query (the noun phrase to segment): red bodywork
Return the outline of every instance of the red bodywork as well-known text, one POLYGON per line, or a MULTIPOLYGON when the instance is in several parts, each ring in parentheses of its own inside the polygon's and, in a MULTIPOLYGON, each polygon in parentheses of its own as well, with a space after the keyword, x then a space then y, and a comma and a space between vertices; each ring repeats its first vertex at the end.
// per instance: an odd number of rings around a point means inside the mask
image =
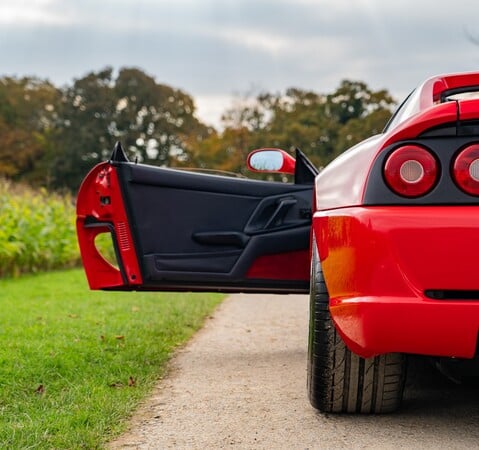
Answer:
POLYGON ((390 352, 399 352, 441 356, 474 357, 479 321, 479 301, 463 300, 439 300, 427 298, 424 293, 428 289, 455 290, 479 290, 478 268, 479 242, 477 236, 479 225, 479 207, 426 206, 413 208, 412 207, 354 207, 316 213, 313 220, 316 239, 330 298, 331 314, 347 345, 355 352, 364 357, 390 352))
MULTIPOLYGON (((479 197, 476 204, 373 205, 364 205, 365 191, 374 161, 383 150, 399 141, 414 141, 421 133, 447 123, 479 119, 479 100, 466 100, 438 103, 443 93, 452 89, 479 86, 479 73, 432 78, 427 81, 415 92, 408 116, 385 133, 365 141, 337 158, 317 177, 313 231, 330 297, 330 311, 337 328, 350 349, 363 357, 392 352, 399 352, 441 356, 472 358, 475 354, 479 327, 479 298, 461 300, 460 291, 479 292, 479 238, 479 197), (425 293, 432 290, 460 292, 452 299, 432 299, 425 293)), ((450 177, 450 167, 443 167, 443 177, 450 177)), ((451 155, 459 150, 451 147, 451 155)))
POLYGON ((110 288, 141 285, 142 278, 123 201, 115 168, 110 164, 105 162, 98 165, 89 173, 82 183, 77 200, 77 234, 84 267, 91 289, 100 289, 106 286, 110 288), (113 266, 100 254, 95 245, 95 238, 102 233, 111 233, 112 237, 116 242, 117 258, 124 270, 124 276, 118 268, 113 266))

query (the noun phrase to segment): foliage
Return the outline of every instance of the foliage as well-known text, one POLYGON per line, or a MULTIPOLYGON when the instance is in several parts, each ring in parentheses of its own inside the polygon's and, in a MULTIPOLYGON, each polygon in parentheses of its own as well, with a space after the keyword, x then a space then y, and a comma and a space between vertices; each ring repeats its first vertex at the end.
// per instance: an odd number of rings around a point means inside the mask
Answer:
POLYGON ((2 312, 0 316, 0 376, 2 383, 0 394, 0 448, 64 449, 99 448, 126 426, 125 422, 139 401, 146 396, 165 369, 165 364, 173 350, 188 339, 223 297, 216 294, 203 294, 113 293, 88 291, 83 273, 80 269, 0 281, 2 312))
POLYGON ((155 79, 136 68, 123 68, 115 79, 111 67, 98 72, 92 72, 80 79, 64 91, 60 108, 61 120, 56 137, 56 148, 63 151, 57 153, 49 166, 55 175, 52 184, 55 188, 66 186, 76 189, 87 172, 94 164, 107 159, 116 140, 122 140, 131 158, 146 163, 162 165, 175 165, 176 160, 181 160, 188 151, 188 144, 207 137, 211 131, 194 116, 195 107, 192 98, 180 90, 156 83, 155 79))
POLYGON ((99 71, 93 71, 61 88, 57 88, 47 81, 30 78, 0 78, 0 176, 24 180, 36 186, 76 191, 83 177, 93 165, 108 158, 116 140, 121 140, 131 159, 150 164, 217 169, 246 174, 245 159, 250 150, 260 147, 281 147, 290 151, 297 147, 304 151, 316 165, 323 166, 348 147, 382 129, 395 103, 386 90, 373 91, 364 82, 344 80, 333 93, 320 93, 291 87, 283 93, 262 93, 255 98, 248 98, 232 106, 224 115, 224 128, 220 133, 200 122, 196 116, 193 98, 181 90, 159 83, 151 76, 137 68, 123 68, 116 74, 109 66, 99 71))
POLYGON ((60 96, 60 91, 48 82, 33 78, 14 79, 10 77, 0 78, 0 175, 16 178, 23 176, 30 178, 35 171, 37 162, 43 158, 51 145, 51 131, 58 116, 58 103, 60 96))
POLYGON ((157 84, 153 78, 136 69, 122 69, 119 74, 114 87, 115 97, 118 101, 115 118, 115 137, 123 140, 125 145, 139 161, 164 165, 172 165, 175 159, 181 160, 188 151, 187 137, 193 140, 200 140, 208 136, 209 130, 194 116, 195 106, 192 98, 180 90, 165 85, 157 84))
POLYGON ((384 90, 373 91, 363 82, 344 80, 334 92, 327 95, 294 88, 289 89, 283 94, 262 93, 252 100, 248 99, 227 112, 224 117, 225 128, 221 135, 213 135, 201 142, 197 152, 191 154, 191 165, 208 166, 218 166, 222 169, 237 172, 245 172, 244 163, 247 153, 255 148, 266 147, 278 147, 291 151, 297 148, 302 149, 317 166, 323 166, 349 147, 374 134, 380 133, 390 116, 395 103, 391 96, 384 90))
POLYGON ((0 276, 16 276, 21 273, 60 268, 71 267, 79 264, 79 256, 74 225, 75 209, 71 196, 49 195, 45 189, 34 190, 23 185, 19 185, 0 178, 0 276))

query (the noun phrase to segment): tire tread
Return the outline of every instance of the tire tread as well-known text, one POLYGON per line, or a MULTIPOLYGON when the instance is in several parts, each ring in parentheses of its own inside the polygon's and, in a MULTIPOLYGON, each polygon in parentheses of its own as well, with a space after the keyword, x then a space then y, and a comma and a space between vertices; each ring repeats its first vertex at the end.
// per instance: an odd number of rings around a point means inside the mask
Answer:
POLYGON ((310 400, 313 406, 322 412, 329 413, 386 413, 395 411, 400 406, 404 389, 406 361, 404 355, 397 353, 391 353, 368 358, 360 357, 349 350, 334 326, 329 311, 329 296, 316 251, 312 259, 310 311, 310 330, 308 356, 308 391, 310 400))

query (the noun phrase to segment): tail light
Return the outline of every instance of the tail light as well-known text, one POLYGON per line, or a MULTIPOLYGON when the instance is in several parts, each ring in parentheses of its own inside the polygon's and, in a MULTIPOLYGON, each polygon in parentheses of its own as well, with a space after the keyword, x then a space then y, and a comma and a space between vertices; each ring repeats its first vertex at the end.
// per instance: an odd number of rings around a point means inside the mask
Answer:
POLYGON ((472 144, 463 149, 456 158, 453 167, 453 177, 458 186, 465 192, 472 195, 479 196, 479 144, 472 144))
POLYGON ((432 189, 436 182, 438 177, 439 169, 436 158, 425 148, 417 145, 407 145, 398 148, 391 153, 387 159, 384 168, 384 176, 387 184, 394 192, 402 196, 412 198, 424 195, 432 189))

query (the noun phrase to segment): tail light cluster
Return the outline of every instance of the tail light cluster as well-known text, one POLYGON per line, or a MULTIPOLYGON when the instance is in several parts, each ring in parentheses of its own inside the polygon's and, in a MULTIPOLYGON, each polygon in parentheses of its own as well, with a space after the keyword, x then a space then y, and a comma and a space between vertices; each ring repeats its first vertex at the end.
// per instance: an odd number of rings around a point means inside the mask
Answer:
MULTIPOLYGON (((384 178, 390 189, 399 195, 410 198, 420 197, 430 192, 437 183, 441 170, 439 161, 429 149, 419 145, 403 145, 394 150, 386 160, 384 168, 384 178)), ((479 196, 479 144, 471 144, 460 151, 455 158, 452 165, 452 177, 459 188, 470 195, 479 196)))
POLYGON ((429 151, 422 147, 417 145, 405 145, 393 151, 386 161, 384 169, 384 175, 387 183, 392 190, 398 194, 403 196, 412 198, 424 195, 432 189, 438 179, 439 167, 437 160, 429 151))
POLYGON ((479 144, 473 144, 463 149, 456 157, 453 167, 453 176, 456 183, 462 190, 471 195, 479 195, 479 144))

